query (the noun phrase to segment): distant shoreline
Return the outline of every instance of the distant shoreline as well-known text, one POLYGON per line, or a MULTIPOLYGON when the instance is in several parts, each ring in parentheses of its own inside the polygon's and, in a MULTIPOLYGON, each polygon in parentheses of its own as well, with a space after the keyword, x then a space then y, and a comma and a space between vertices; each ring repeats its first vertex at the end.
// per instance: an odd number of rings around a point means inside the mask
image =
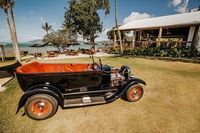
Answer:
MULTIPOLYGON (((47 51, 53 51, 58 49, 52 46, 38 47, 29 47, 34 44, 20 43, 19 44, 20 51, 28 51, 30 53, 34 53, 39 52, 43 53, 47 51)), ((90 45, 86 44, 79 44, 81 45, 77 45, 69 47, 68 49, 72 49, 76 50, 80 48, 83 49, 90 49, 90 45)), ((7 43, 7 46, 6 44, 5 49, 6 53, 12 53, 12 54, 14 53, 12 43, 7 43)), ((101 47, 105 47, 105 45, 101 44, 97 44, 99 45, 95 45, 96 48, 101 47)), ((3 44, 5 44, 4 42, 3 44)))

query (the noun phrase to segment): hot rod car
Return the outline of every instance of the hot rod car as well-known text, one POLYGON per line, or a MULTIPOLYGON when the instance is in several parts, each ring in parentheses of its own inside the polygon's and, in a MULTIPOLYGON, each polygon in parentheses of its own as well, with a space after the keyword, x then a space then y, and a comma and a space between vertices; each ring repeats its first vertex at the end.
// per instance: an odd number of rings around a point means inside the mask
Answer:
POLYGON ((135 78, 131 73, 131 69, 127 66, 123 66, 119 69, 106 65, 102 65, 100 60, 100 63, 80 64, 42 64, 38 62, 34 62, 27 64, 21 66, 16 69, 16 76, 20 86, 24 93, 19 102, 17 112, 24 106, 25 114, 29 117, 35 120, 43 120, 52 117, 56 112, 59 106, 63 109, 68 108, 102 104, 109 103, 123 96, 125 96, 128 101, 133 102, 138 101, 143 95, 143 88, 140 84, 147 85, 143 80, 135 78))

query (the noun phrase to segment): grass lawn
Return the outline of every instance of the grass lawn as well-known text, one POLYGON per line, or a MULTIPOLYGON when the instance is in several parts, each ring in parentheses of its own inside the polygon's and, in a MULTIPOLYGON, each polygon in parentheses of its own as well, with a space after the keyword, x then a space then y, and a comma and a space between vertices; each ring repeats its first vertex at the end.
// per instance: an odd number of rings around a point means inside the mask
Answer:
MULTIPOLYGON (((5 87, 9 88, 4 92, 0 93, 0 133, 29 133, 27 132, 36 133, 40 132, 47 133, 62 133, 66 132, 71 133, 127 133, 199 133, 200 129, 200 65, 198 64, 187 63, 156 60, 151 60, 139 58, 104 57, 102 60, 104 64, 120 67, 123 65, 129 65, 136 77, 146 80, 147 86, 144 86, 144 96, 139 102, 132 103, 119 99, 113 102, 113 103, 96 106, 63 110, 59 109, 55 116, 45 121, 34 121, 25 116, 21 116, 23 113, 23 108, 16 116, 15 113, 19 99, 23 93, 19 87, 15 78, 5 87)), ((87 58, 83 58, 79 59, 51 60, 43 60, 39 62, 49 62, 53 63, 60 62, 69 62, 76 63, 91 62, 91 60, 87 58)))
POLYGON ((15 60, 8 60, 4 62, 0 62, 0 67, 1 67, 5 66, 10 65, 16 62, 15 60))

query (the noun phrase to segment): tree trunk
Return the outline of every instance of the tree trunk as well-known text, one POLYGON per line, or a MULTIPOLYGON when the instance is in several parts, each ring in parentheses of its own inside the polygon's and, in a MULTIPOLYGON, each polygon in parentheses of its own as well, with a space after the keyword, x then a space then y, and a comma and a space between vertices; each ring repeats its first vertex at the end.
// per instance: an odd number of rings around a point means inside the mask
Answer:
POLYGON ((122 45, 121 34, 119 29, 118 20, 118 10, 117 5, 118 7, 117 2, 117 0, 115 0, 115 20, 118 33, 120 44, 120 51, 122 55, 123 53, 123 49, 122 45))
POLYGON ((13 46, 15 57, 16 55, 16 50, 15 43, 13 39, 13 34, 10 22, 9 18, 8 13, 6 10, 4 10, 7 22, 8 27, 10 32, 11 40, 13 44, 13 46))
POLYGON ((17 36, 15 23, 14 18, 14 14, 12 8, 13 7, 8 8, 10 9, 11 18, 12 22, 12 26, 13 36, 14 43, 16 50, 15 48, 16 57, 16 61, 17 59, 20 63, 21 62, 20 51, 19 49, 17 36))
POLYGON ((95 39, 92 37, 90 37, 90 48, 91 50, 95 50, 95 39))

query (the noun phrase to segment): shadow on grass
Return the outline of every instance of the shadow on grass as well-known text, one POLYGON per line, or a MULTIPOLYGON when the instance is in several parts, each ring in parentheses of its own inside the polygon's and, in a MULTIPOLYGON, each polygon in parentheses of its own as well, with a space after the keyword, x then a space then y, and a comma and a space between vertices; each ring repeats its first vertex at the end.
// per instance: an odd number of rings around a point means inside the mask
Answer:
POLYGON ((6 61, 15 60, 15 57, 6 57, 5 59, 6 61))
POLYGON ((5 71, 14 76, 14 72, 16 68, 22 65, 21 63, 17 61, 18 62, 16 62, 13 64, 0 67, 0 71, 5 71))

